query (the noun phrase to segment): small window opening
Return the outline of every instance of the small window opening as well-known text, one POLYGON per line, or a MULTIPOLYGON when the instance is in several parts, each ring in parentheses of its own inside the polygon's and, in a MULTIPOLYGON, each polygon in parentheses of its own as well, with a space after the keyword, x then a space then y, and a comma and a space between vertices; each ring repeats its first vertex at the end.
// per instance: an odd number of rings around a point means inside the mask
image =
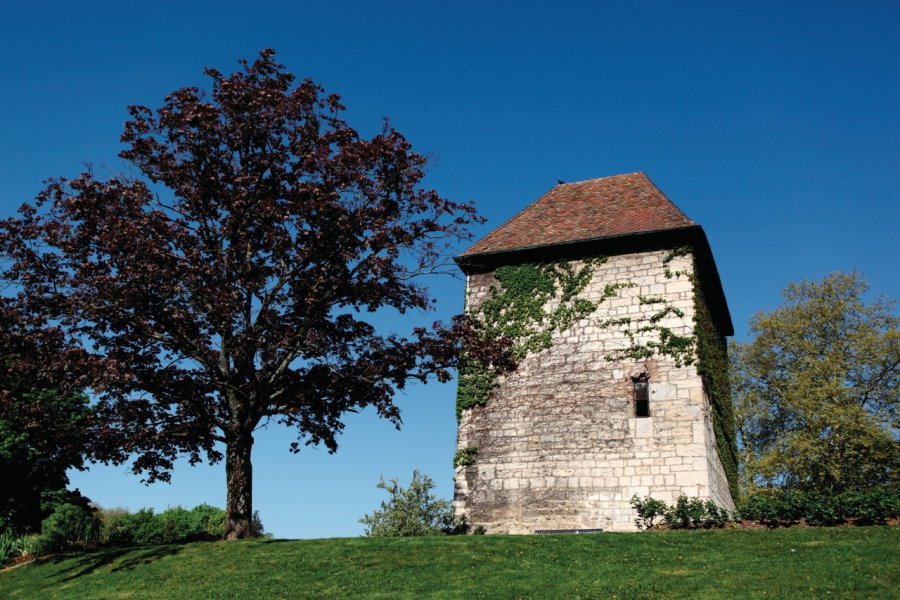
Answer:
POLYGON ((648 378, 646 374, 643 374, 633 380, 635 409, 635 416, 641 418, 650 416, 649 405, 649 397, 648 378))

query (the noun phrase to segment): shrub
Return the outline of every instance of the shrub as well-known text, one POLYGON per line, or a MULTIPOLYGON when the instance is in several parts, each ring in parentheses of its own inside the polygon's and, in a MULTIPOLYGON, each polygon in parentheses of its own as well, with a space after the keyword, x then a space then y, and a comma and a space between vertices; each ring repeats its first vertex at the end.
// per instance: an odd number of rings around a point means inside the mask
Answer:
MULTIPOLYGON (((225 511, 207 504, 201 504, 190 510, 198 532, 210 537, 221 538, 224 536, 225 519, 225 511)), ((254 532, 258 521, 259 524, 259 530, 262 534, 262 525, 259 521, 258 512, 254 512, 254 532)))
POLYGON ((170 507, 157 515, 156 518, 160 523, 160 528, 162 532, 162 541, 166 543, 192 539, 196 533, 192 525, 191 512, 180 506, 170 507))
MULTIPOLYGON (((67 504, 62 504, 43 523, 42 534, 16 537, 12 531, 0 532, 0 562, 14 556, 31 554, 40 555, 77 546, 83 546, 97 543, 122 546, 184 542, 208 539, 219 539, 224 535, 225 511, 206 504, 199 505, 190 510, 178 506, 169 508, 157 514, 152 509, 146 508, 133 513, 123 508, 105 509, 101 507, 93 508, 67 504)), ((253 514, 252 524, 254 537, 266 536, 258 511, 253 514)))
POLYGON ((17 537, 8 529, 0 533, 0 564, 4 563, 10 558, 17 556, 17 543, 16 545, 17 537))
POLYGON ((893 487, 878 487, 865 491, 846 495, 845 501, 851 515, 862 523, 883 524, 889 519, 900 516, 900 489, 893 487))
POLYGON ((639 529, 648 529, 654 527, 656 519, 661 517, 672 529, 687 529, 723 527, 729 522, 730 516, 727 510, 719 507, 711 500, 704 501, 699 498, 689 498, 683 495, 678 498, 673 506, 669 507, 665 502, 648 497, 641 499, 636 495, 631 498, 631 504, 639 516, 635 521, 639 529))
POLYGON ((739 508, 739 515, 742 520, 754 520, 772 527, 797 523, 804 516, 805 506, 800 493, 792 493, 779 490, 766 490, 766 491, 745 497, 739 508))
POLYGON ((73 504, 64 504, 56 507, 53 513, 42 522, 41 536, 47 544, 47 550, 53 551, 65 549, 74 546, 83 546, 96 543, 100 540, 100 522, 92 510, 73 504))
POLYGON ((702 522, 702 526, 705 528, 720 528, 725 526, 730 520, 730 516, 727 510, 719 507, 709 498, 704 504, 705 512, 702 522))
POLYGON ((134 541, 130 531, 126 525, 126 517, 130 514, 127 509, 121 508, 106 509, 101 507, 97 507, 97 515, 101 523, 100 538, 101 544, 118 545, 128 545, 133 543, 134 541))
POLYGON ((435 485, 430 477, 414 470, 408 489, 401 487, 395 478, 386 483, 383 477, 377 485, 378 489, 384 489, 389 495, 388 502, 382 501, 379 510, 375 510, 371 515, 364 515, 359 521, 365 525, 365 534, 369 536, 416 536, 439 535, 446 532, 448 528, 452 529, 454 521, 450 504, 447 500, 436 498, 431 492, 435 485))
POLYGON ((760 491, 745 498, 739 509, 740 518, 747 520, 755 520, 772 527, 793 525, 804 519, 811 525, 834 525, 853 520, 862 524, 883 524, 890 518, 900 515, 900 491, 897 487, 884 486, 862 491, 851 491, 836 495, 777 489, 760 491))
POLYGON ((800 506, 802 515, 810 525, 833 525, 843 523, 849 515, 849 505, 845 499, 838 496, 818 494, 801 494, 796 495, 796 500, 800 506))
MULTIPOLYGON (((154 513, 153 509, 142 509, 133 514, 124 509, 99 509, 98 513, 102 524, 101 531, 101 542, 113 545, 152 544, 182 542, 221 538, 224 534, 225 514, 224 510, 205 504, 201 504, 189 510, 179 506, 171 507, 159 513, 154 513)), ((254 536, 264 536, 263 526, 257 510, 253 517, 254 536)))
POLYGON ((128 545, 133 544, 143 545, 148 544, 158 544, 163 543, 165 536, 163 521, 155 517, 153 509, 143 508, 134 513, 130 513, 121 517, 117 524, 119 528, 119 543, 128 545))
MULTIPOLYGON (((266 533, 258 511, 254 511, 252 516, 251 527, 252 536, 256 538, 267 537, 271 537, 271 535, 266 533)), ((224 519, 224 512, 223 517, 224 519)))
POLYGON ((706 510, 703 501, 698 498, 689 498, 683 495, 677 499, 676 504, 667 511, 664 516, 666 522, 674 529, 687 529, 699 527, 704 522, 706 515, 706 510))
POLYGON ((49 546, 45 538, 37 534, 16 535, 10 529, 0 534, 0 565, 12 558, 23 556, 39 556, 47 553, 52 550, 49 546))
POLYGON ((648 529, 654 526, 655 519, 663 517, 668 509, 666 503, 647 496, 642 500, 635 494, 631 499, 631 504, 639 516, 635 521, 635 523, 639 529, 648 529))
POLYGON ((19 556, 42 556, 51 552, 54 550, 47 538, 39 534, 30 534, 21 536, 17 541, 19 556))

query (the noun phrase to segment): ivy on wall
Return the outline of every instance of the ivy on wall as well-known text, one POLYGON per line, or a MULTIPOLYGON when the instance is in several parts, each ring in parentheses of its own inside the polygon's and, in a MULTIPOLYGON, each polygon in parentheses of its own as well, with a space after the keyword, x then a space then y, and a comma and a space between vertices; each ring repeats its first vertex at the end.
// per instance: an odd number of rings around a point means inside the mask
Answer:
MULTIPOLYGON (((628 347, 610 352, 604 357, 609 361, 626 359, 645 360, 657 355, 673 357, 676 367, 693 364, 695 360, 696 341, 694 335, 681 335, 661 323, 668 316, 680 318, 685 316, 682 310, 669 304, 663 297, 638 295, 640 305, 648 307, 644 316, 637 318, 627 317, 605 320, 598 324, 604 327, 619 327, 628 340, 628 347)), ((691 247, 682 247, 671 251, 662 259, 667 279, 684 275, 692 280, 692 273, 671 270, 670 264, 675 258, 691 253, 691 247)), ((634 283, 624 283, 620 287, 634 287, 634 283)))
MULTIPOLYGON (((494 274, 498 284, 490 287, 488 298, 473 311, 482 324, 483 335, 487 337, 505 337, 513 341, 512 354, 515 361, 519 362, 527 356, 550 347, 553 333, 567 330, 576 321, 592 314, 603 300, 614 295, 618 286, 608 285, 601 298, 594 301, 578 297, 590 281, 595 267, 606 262, 606 258, 587 259, 579 269, 566 262, 551 264, 527 264, 499 267, 494 274), (558 301, 553 309, 547 307, 558 297, 558 301)), ((460 367, 457 401, 457 418, 465 409, 486 404, 501 374, 492 366, 464 358, 460 367)))
POLYGON ((738 474, 738 456, 735 420, 731 392, 726 340, 719 333, 714 323, 699 285, 694 285, 695 327, 694 328, 697 350, 697 370, 704 382, 711 403, 713 428, 716 438, 718 454, 727 478, 732 497, 736 503, 739 495, 738 474))
POLYGON ((672 250, 664 260, 666 278, 670 279, 685 276, 693 283, 694 305, 694 329, 692 337, 694 341, 697 370, 703 381, 712 409, 712 424, 716 439, 718 455, 725 472, 732 498, 737 502, 739 493, 738 470, 738 457, 735 420, 731 392, 726 340, 719 332, 713 320, 702 291, 695 260, 691 271, 671 271, 670 264, 675 258, 692 254, 694 249, 690 246, 685 246, 672 250))
POLYGON ((454 467, 465 466, 469 466, 475 463, 475 460, 478 454, 478 448, 471 446, 459 450, 454 454, 453 465, 454 467))
MULTIPOLYGON (((497 283, 489 289, 489 297, 472 312, 482 323, 484 336, 505 336, 513 341, 512 353, 516 362, 550 347, 553 333, 567 330, 577 321, 593 314, 604 301, 615 296, 619 290, 635 287, 633 281, 607 284, 599 298, 592 300, 579 297, 590 282, 595 268, 609 259, 601 257, 585 260, 579 269, 565 261, 552 264, 527 264, 500 267, 494 272, 497 283)), ((624 318, 601 321, 600 326, 619 326, 630 342, 626 348, 608 354, 605 358, 610 361, 623 359, 644 360, 659 355, 672 357, 677 367, 695 364, 705 384, 712 406, 712 420, 719 454, 733 497, 737 500, 737 452, 734 417, 728 373, 727 346, 714 324, 699 285, 694 284, 694 326, 692 334, 681 335, 661 324, 667 316, 684 317, 684 312, 656 296, 638 296, 640 304, 653 308, 647 316, 638 319, 624 318)), ((500 372, 493 367, 464 357, 460 367, 457 403, 457 418, 466 409, 486 404, 497 385, 500 372)), ((690 271, 673 271, 670 266, 675 258, 692 254, 693 248, 687 246, 673 249, 663 260, 666 278, 685 278, 697 282, 696 266, 690 271)), ((474 465, 477 449, 469 446, 454 457, 454 466, 474 465)))

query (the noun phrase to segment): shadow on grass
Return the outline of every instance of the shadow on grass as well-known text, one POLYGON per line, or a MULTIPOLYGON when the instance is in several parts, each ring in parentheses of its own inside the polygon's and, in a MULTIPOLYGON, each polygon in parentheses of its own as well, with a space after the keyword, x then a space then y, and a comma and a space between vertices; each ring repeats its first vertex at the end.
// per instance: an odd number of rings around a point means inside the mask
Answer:
POLYGON ((63 568, 49 576, 63 581, 69 581, 95 572, 100 569, 112 565, 111 571, 116 572, 128 570, 151 563, 162 558, 178 554, 183 548, 184 544, 170 544, 155 546, 110 548, 75 554, 71 553, 40 559, 36 562, 45 564, 49 563, 54 564, 69 563, 63 568))

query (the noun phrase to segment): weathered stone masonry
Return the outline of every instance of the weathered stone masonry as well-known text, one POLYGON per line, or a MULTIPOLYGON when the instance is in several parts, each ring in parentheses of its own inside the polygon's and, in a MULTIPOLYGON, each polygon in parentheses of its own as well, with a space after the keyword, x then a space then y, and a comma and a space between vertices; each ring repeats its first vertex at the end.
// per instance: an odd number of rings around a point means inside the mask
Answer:
MULTIPOLYGON (((658 298, 684 315, 670 314, 658 323, 679 335, 693 335, 695 254, 672 257, 671 247, 613 255, 594 269, 590 285, 579 296, 596 301, 610 283, 630 284, 602 302, 596 312, 562 332, 555 332, 550 348, 524 358, 516 370, 502 377, 487 405, 464 410, 459 423, 458 448, 478 448, 476 463, 456 469, 455 506, 458 514, 465 514, 472 526, 483 526, 490 533, 530 533, 537 530, 576 529, 635 530, 631 497, 648 495, 671 503, 680 495, 713 499, 719 506, 734 509, 726 476, 719 459, 712 425, 710 402, 695 365, 677 366, 673 357, 660 354, 644 360, 608 358, 629 345, 624 326, 607 322, 629 316, 633 323, 648 317, 647 297, 658 298), (633 376, 649 376, 650 417, 635 417, 633 376)), ((496 285, 492 269, 467 275, 466 304, 470 310, 488 298, 491 285, 496 285)), ((648 341, 656 334, 649 332, 637 341, 648 341)))

